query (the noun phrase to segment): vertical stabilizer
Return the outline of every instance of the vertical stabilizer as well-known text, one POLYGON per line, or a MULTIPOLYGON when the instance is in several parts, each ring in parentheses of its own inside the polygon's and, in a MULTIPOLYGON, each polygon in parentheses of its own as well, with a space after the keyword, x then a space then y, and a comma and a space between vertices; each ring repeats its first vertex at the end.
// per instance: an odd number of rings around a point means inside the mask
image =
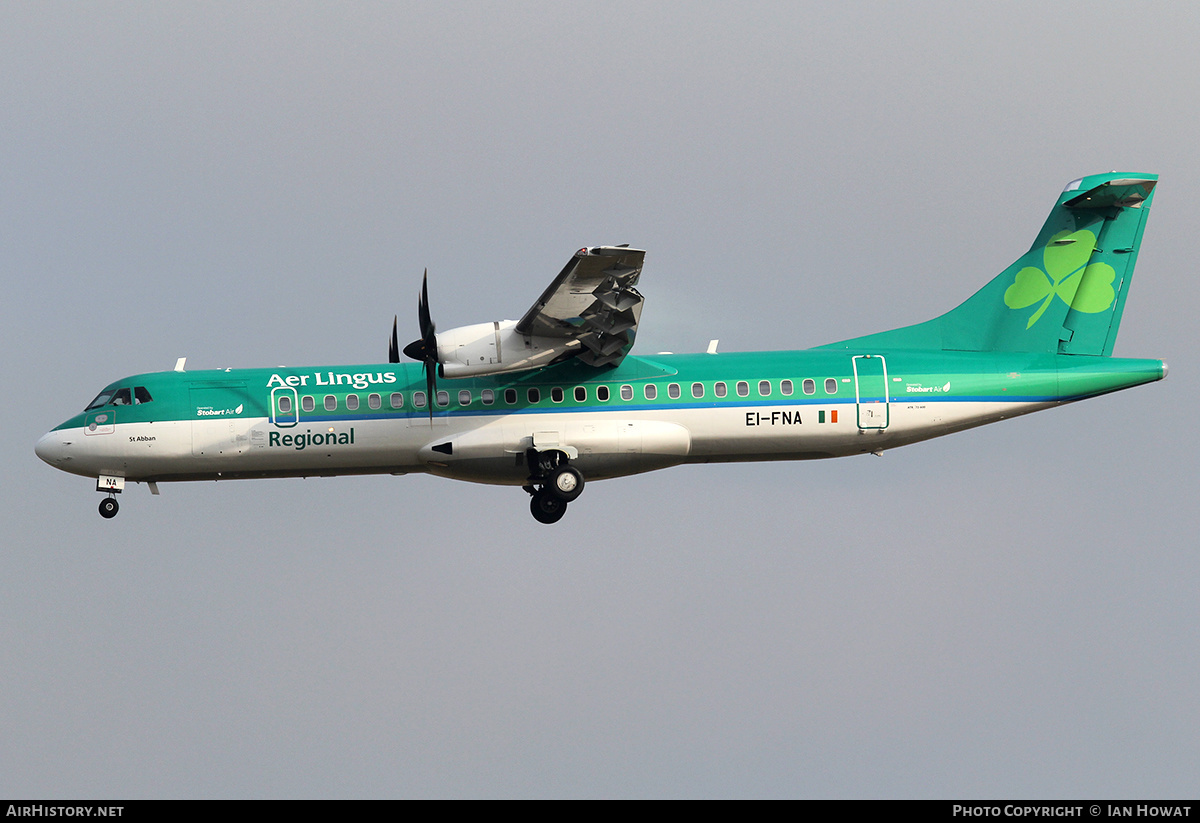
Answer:
POLYGON ((948 313, 927 322, 831 344, 822 348, 936 349, 952 351, 1036 352, 1111 356, 1158 176, 1146 174, 1112 173, 1084 177, 1066 186, 1029 251, 965 302, 948 313))

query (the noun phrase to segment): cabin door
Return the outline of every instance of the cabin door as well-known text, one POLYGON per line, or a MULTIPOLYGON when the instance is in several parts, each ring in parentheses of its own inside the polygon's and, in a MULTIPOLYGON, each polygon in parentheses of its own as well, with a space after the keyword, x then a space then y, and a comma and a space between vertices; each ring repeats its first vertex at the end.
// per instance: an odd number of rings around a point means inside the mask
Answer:
POLYGON ((296 426, 299 419, 299 407, 296 389, 291 387, 274 387, 271 392, 271 421, 276 427, 287 428, 296 426))
POLYGON ((247 421, 242 417, 248 390, 244 383, 222 383, 190 387, 190 407, 193 414, 192 425, 192 454, 198 457, 216 457, 240 454, 248 447, 249 438, 247 421))
POLYGON ((889 421, 889 407, 886 363, 884 357, 879 355, 862 355, 853 357, 858 427, 864 430, 872 429, 881 430, 887 428, 889 421))

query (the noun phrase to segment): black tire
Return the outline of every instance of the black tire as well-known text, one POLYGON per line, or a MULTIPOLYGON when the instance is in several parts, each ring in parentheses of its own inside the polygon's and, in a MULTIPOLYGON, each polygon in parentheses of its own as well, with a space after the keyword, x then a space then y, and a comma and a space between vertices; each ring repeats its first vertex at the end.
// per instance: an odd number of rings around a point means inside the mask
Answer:
POLYGON ((576 469, 566 464, 556 469, 550 476, 545 487, 566 504, 578 498, 583 491, 584 479, 581 473, 576 469))
POLYGON ((99 514, 106 519, 111 519, 117 515, 119 508, 119 502, 114 498, 105 498, 99 505, 99 514))
POLYGON ((547 489, 543 489, 532 496, 530 503, 531 514, 539 522, 545 524, 552 524, 558 522, 566 512, 567 503, 552 493, 547 489))

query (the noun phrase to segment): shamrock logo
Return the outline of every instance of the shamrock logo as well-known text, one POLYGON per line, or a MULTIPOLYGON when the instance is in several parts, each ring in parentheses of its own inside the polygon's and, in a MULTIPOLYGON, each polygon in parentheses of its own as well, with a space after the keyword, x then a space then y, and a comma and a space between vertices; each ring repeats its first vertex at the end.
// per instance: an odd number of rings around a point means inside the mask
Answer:
POLYGON ((1004 302, 1010 309, 1021 309, 1042 301, 1027 323, 1027 329, 1037 322, 1056 296, 1072 308, 1087 313, 1096 313, 1109 309, 1116 297, 1113 285, 1116 273, 1111 266, 1103 263, 1088 264, 1096 243, 1096 236, 1089 230, 1080 230, 1073 233, 1062 231, 1052 237, 1043 252, 1043 268, 1026 267, 1017 272, 1013 282, 1004 293, 1004 302))

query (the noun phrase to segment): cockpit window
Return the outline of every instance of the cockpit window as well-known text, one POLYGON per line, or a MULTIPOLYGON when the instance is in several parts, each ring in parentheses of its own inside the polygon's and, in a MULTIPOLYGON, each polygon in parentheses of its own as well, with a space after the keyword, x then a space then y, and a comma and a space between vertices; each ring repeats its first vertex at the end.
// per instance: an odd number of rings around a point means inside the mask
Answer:
POLYGON ((85 407, 85 411, 89 411, 109 404, 113 396, 117 391, 117 389, 105 389, 89 404, 85 407))
POLYGON ((151 402, 153 398, 145 387, 139 386, 132 389, 128 388, 108 388, 103 391, 89 404, 85 407, 85 411, 90 411, 108 405, 113 405, 117 406, 139 404, 151 402))

